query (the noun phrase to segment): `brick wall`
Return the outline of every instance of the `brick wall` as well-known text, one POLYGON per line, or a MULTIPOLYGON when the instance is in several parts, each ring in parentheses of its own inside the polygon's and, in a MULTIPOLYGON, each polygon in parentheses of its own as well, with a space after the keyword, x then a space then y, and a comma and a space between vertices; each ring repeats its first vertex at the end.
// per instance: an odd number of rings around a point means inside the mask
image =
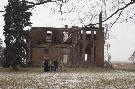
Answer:
POLYGON ((64 55, 68 55, 68 64, 75 66, 75 65, 86 66, 90 66, 94 65, 99 66, 103 66, 104 64, 104 32, 100 31, 96 31, 94 43, 95 55, 94 53, 95 57, 94 61, 92 60, 91 59, 93 55, 91 53, 91 49, 92 49, 91 45, 91 41, 90 39, 86 39, 86 34, 82 35, 82 39, 83 40, 79 39, 79 35, 81 35, 80 30, 72 30, 71 28, 68 30, 65 30, 68 32, 69 30, 69 34, 71 34, 71 43, 69 43, 65 45, 49 43, 50 44, 46 43, 46 34, 47 30, 52 30, 52 36, 53 42, 57 37, 57 39, 62 40, 63 40, 63 31, 55 28, 54 27, 54 31, 55 29, 54 34, 52 28, 50 29, 51 28, 35 27, 30 31, 30 47, 31 52, 29 56, 29 58, 33 63, 37 64, 41 64, 43 62, 44 58, 45 57, 49 57, 51 60, 56 59, 60 62, 62 61, 64 55), (37 47, 33 47, 32 45, 37 43, 44 44, 48 44, 40 48, 38 44, 37 47), (63 50, 64 48, 68 48, 69 49, 69 53, 67 54, 64 53, 63 50), (84 59, 84 55, 87 54, 88 54, 88 59, 86 62, 84 59), (48 48, 49 50, 49 54, 45 53, 45 48, 48 48), (77 38, 79 41, 79 43, 76 43, 77 38), (54 46, 55 47, 50 47, 49 44, 54 46), (83 47, 84 49, 84 50, 82 49, 83 47), (83 51, 85 52, 82 52, 83 51))

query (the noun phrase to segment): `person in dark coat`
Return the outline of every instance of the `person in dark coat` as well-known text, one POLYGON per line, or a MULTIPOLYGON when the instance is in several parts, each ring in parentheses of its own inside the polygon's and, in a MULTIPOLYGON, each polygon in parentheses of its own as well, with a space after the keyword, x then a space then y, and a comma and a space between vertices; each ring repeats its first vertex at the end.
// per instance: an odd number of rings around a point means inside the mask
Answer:
POLYGON ((58 61, 56 59, 53 61, 54 65, 54 71, 56 71, 58 67, 58 61))
POLYGON ((44 72, 47 72, 49 68, 49 61, 50 60, 46 59, 44 61, 44 72))

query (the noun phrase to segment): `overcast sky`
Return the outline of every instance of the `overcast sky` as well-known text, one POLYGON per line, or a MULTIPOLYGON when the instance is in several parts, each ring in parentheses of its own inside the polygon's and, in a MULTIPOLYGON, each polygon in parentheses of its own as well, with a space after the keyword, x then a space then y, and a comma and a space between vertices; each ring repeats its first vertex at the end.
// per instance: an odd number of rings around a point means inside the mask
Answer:
MULTIPOLYGON (((127 22, 129 23, 118 23, 113 26, 110 30, 109 33, 110 33, 110 37, 108 43, 110 43, 111 47, 110 51, 112 58, 111 60, 114 61, 128 61, 128 58, 132 53, 135 49, 135 25, 134 25, 135 23, 131 23, 127 22)), ((51 10, 50 7, 56 7, 56 5, 54 4, 47 4, 39 6, 32 10, 33 14, 31 18, 32 26, 36 26, 41 27, 39 26, 46 27, 64 27, 64 25, 68 25, 70 26, 74 25, 83 26, 79 21, 75 19, 77 15, 78 14, 71 13, 73 14, 69 14, 61 15, 62 14, 58 13, 59 7, 58 9, 54 8, 55 9, 51 10), (69 18, 74 18, 72 19, 67 19, 67 16, 69 18), (66 19, 64 19, 65 17, 66 19), (61 20, 62 18, 62 22, 61 20)), ((2 18, 3 13, 0 13, 0 39, 1 37, 4 41, 3 30, 4 23, 3 16, 2 18)), ((0 0, 0 10, 4 10, 3 5, 4 7, 7 3, 7 0, 0 0)), ((84 10, 86 10, 85 7, 84 10)), ((99 0, 95 0, 97 1, 99 0)), ((98 13, 98 10, 97 11, 98 13)))

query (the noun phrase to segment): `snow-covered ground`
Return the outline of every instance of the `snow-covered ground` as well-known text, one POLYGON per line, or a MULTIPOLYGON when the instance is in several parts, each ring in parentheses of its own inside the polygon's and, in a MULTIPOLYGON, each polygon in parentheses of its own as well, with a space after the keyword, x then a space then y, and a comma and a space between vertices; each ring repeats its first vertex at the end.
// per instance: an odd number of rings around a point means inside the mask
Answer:
POLYGON ((0 89, 135 89, 135 72, 131 72, 115 70, 106 70, 104 71, 79 71, 61 72, 56 72, 38 73, 18 72, 0 72, 0 89))

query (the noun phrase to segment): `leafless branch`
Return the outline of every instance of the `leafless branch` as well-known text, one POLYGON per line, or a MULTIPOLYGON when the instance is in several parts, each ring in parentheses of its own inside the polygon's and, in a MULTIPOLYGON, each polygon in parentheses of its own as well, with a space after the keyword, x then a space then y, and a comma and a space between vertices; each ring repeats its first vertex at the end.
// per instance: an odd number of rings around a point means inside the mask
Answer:
POLYGON ((115 23, 117 22, 121 15, 124 9, 122 10, 120 11, 122 12, 120 12, 118 17, 116 19, 112 24, 110 28, 112 28, 115 23))
POLYGON ((135 1, 132 1, 130 2, 123 7, 118 9, 119 10, 117 10, 107 18, 101 22, 104 22, 111 18, 112 17, 120 11, 126 8, 132 4, 134 4, 135 2, 135 1))
POLYGON ((21 1, 27 3, 28 5, 29 3, 31 8, 37 5, 41 5, 49 2, 55 2, 57 1, 46 0, 48 1, 44 1, 36 3, 27 1, 21 1))
POLYGON ((124 22, 128 22, 128 19, 132 19, 133 20, 135 16, 135 14, 131 15, 133 16, 128 17, 121 22, 120 23, 124 22))
POLYGON ((0 11, 1 12, 6 12, 4 11, 0 11))
MULTIPOLYGON (((67 2, 70 0, 65 0, 65 2, 64 1, 63 3, 63 0, 62 1, 62 3, 58 3, 56 1, 56 5, 57 4, 60 6, 60 10, 58 11, 62 14, 60 15, 67 13, 69 13, 73 11, 73 8, 69 10, 69 8, 67 12, 63 12, 62 10, 62 6, 64 6, 64 3, 68 3, 67 2)), ((72 5, 72 7, 73 7, 73 6, 72 5)))
POLYGON ((79 14, 79 11, 78 14, 78 20, 79 20, 81 24, 85 25, 79 14))
POLYGON ((69 11, 64 12, 60 9, 59 13, 60 11, 61 13, 61 15, 67 13, 73 12, 75 9, 73 8, 69 9, 67 10, 69 11))
MULTIPOLYGON (((120 8, 110 15, 109 17, 102 21, 103 22, 104 22, 110 19, 111 18, 120 11, 122 11, 129 6, 135 3, 135 0, 131 0, 131 2, 130 2, 124 6, 125 7, 120 8)), ((95 25, 100 24, 98 23, 94 23, 96 24, 92 24, 95 25)), ((89 26, 89 25, 90 24, 86 25, 89 26)))

